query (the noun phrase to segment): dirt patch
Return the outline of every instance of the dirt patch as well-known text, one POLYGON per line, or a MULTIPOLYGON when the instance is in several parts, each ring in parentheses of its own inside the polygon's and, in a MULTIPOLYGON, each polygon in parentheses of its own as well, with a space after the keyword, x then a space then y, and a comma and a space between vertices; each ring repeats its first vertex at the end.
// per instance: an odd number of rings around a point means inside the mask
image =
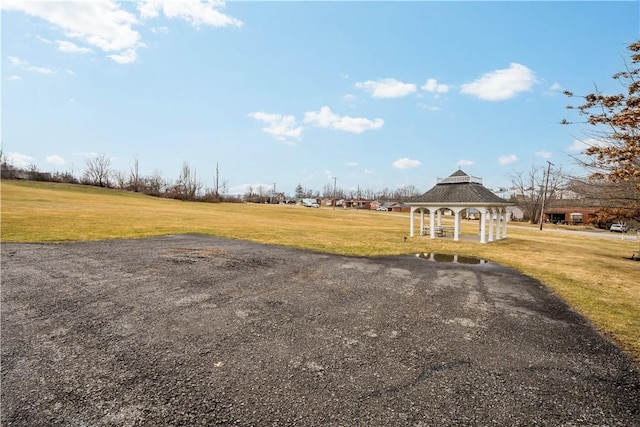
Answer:
POLYGON ((412 255, 378 258, 344 257, 203 236, 171 236, 150 239, 54 244, 2 244, 2 342, 2 426, 80 425, 308 425, 637 425, 640 415, 640 375, 635 364, 537 281, 500 266, 429 263, 412 255))

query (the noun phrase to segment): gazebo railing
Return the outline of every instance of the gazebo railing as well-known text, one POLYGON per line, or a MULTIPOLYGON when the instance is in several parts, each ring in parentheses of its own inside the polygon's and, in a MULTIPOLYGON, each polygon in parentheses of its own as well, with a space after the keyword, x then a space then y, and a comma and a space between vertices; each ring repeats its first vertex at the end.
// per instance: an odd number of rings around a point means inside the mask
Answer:
POLYGON ((451 183, 475 183, 482 184, 482 178, 466 175, 462 175, 458 176, 450 176, 446 178, 437 178, 437 183, 442 183, 446 184, 451 183))

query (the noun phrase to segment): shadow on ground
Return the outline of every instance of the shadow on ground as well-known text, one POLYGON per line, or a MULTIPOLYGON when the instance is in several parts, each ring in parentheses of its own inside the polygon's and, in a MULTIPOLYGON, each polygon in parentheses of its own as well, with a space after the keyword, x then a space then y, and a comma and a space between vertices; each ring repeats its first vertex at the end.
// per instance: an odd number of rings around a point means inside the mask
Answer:
POLYGON ((2 244, 2 342, 2 425, 30 426, 239 425, 372 425, 639 425, 640 375, 636 365, 537 281, 492 263, 472 265, 430 262, 412 255, 378 258, 346 257, 202 236, 170 236, 150 239, 52 244, 2 244))

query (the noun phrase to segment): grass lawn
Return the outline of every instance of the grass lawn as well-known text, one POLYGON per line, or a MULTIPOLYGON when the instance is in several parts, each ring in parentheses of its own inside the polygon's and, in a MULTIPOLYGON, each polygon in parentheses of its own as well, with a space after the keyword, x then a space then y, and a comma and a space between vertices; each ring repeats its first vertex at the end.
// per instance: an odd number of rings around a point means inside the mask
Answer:
MULTIPOLYGON (((184 202, 155 198, 131 193, 85 186, 15 181, 1 181, 1 230, 3 242, 49 242, 122 238, 136 238, 169 234, 198 233, 347 255, 374 256, 426 252, 448 253, 480 257, 508 266, 542 281, 608 336, 640 362, 640 263, 626 259, 639 249, 638 240, 607 239, 597 235, 587 236, 555 232, 550 225, 540 232, 537 227, 515 226, 508 227, 508 239, 484 245, 464 239, 456 243, 450 239, 408 238, 410 214, 325 208, 315 209, 293 206, 276 206, 252 204, 217 204, 184 202)), ((477 233, 477 222, 463 222, 462 233, 470 236, 477 233)))

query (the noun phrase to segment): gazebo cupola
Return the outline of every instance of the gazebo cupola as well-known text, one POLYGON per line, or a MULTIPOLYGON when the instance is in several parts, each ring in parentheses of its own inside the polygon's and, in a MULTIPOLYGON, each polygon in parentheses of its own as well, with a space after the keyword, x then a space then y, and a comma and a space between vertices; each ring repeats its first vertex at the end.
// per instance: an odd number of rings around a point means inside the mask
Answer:
POLYGON ((459 241, 461 213, 467 210, 474 210, 480 213, 479 234, 481 243, 506 238, 507 232, 507 215, 506 208, 512 204, 501 198, 482 185, 482 179, 468 175, 459 169, 447 178, 437 180, 437 184, 427 192, 407 203, 411 207, 410 224, 410 236, 415 236, 415 212, 420 213, 420 235, 425 235, 427 231, 431 238, 443 235, 442 214, 445 210, 451 210, 454 214, 453 236, 455 241, 459 241), (428 228, 425 227, 425 212, 430 214, 428 228))

